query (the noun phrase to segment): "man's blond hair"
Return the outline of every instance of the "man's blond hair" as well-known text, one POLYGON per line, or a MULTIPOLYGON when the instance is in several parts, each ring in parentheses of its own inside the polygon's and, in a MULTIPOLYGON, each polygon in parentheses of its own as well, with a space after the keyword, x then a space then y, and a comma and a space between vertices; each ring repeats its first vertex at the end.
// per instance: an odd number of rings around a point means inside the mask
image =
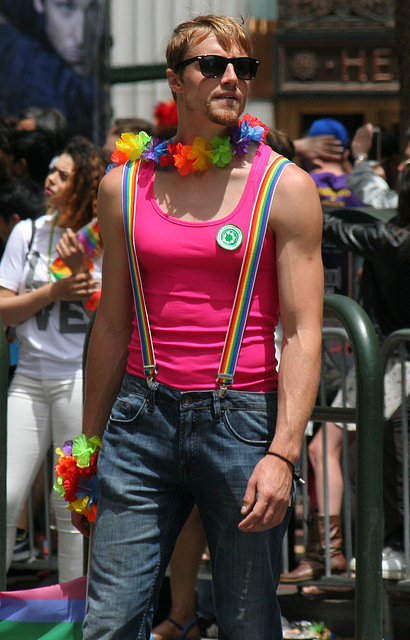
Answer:
POLYGON ((166 54, 168 68, 175 69, 176 65, 186 59, 187 53, 190 47, 195 44, 201 42, 211 34, 215 35, 217 41, 227 52, 235 46, 242 50, 246 56, 252 56, 252 44, 248 35, 245 31, 242 25, 237 22, 234 18, 226 16, 218 16, 210 14, 208 15, 201 15, 180 24, 175 28, 167 47, 166 54))

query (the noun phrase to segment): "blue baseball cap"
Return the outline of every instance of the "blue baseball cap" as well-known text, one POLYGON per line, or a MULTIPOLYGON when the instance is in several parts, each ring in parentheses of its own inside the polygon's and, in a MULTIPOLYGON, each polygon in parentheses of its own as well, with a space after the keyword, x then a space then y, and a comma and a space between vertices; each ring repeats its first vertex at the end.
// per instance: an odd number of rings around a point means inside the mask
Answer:
POLYGON ((337 120, 332 118, 325 118, 314 121, 309 130, 308 136, 333 135, 340 140, 343 146, 346 148, 349 136, 347 130, 343 124, 337 120))

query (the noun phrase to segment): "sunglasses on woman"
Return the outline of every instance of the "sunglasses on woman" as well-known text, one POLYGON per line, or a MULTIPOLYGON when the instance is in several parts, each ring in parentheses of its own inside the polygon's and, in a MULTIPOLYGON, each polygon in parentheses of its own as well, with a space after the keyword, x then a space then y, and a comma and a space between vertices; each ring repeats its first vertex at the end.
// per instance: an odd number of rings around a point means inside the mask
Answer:
POLYGON ((219 55, 205 55, 201 56, 196 56, 181 62, 176 65, 174 70, 178 71, 193 63, 198 61, 202 75, 206 78, 214 78, 221 77, 224 73, 228 64, 232 64, 238 78, 242 80, 251 80, 255 78, 260 61, 256 59, 248 57, 227 58, 219 55))

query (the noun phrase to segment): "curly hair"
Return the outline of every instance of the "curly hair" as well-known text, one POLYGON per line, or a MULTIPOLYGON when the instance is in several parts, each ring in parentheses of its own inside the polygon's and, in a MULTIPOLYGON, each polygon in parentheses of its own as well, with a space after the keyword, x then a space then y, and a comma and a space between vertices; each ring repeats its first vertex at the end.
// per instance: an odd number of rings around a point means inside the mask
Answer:
POLYGON ((74 167, 67 184, 66 203, 59 219, 59 225, 70 227, 76 232, 95 217, 97 212, 97 195, 100 182, 105 173, 107 164, 102 150, 87 139, 80 136, 75 136, 68 143, 63 152, 71 156, 74 163, 74 167))

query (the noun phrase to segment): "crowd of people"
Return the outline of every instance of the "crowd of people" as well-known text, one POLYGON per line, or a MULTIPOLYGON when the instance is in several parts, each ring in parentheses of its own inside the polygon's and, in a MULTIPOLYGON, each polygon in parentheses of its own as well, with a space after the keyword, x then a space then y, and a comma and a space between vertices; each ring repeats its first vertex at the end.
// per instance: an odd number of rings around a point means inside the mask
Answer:
MULTIPOLYGON (((367 122, 351 135, 335 118, 319 118, 298 141, 244 114, 248 87, 258 68, 247 33, 234 19, 220 16, 199 16, 176 27, 167 47, 167 76, 177 120, 161 128, 155 119, 126 117, 114 120, 103 144, 96 145, 85 135, 72 135, 66 118, 56 107, 28 106, 15 117, 0 115, 0 316, 13 354, 8 395, 7 508, 7 568, 11 564, 16 542, 27 530, 26 502, 49 449, 71 440, 80 432, 104 438, 98 466, 100 492, 94 534, 84 640, 144 637, 163 640, 198 637, 196 579, 204 551, 212 564, 214 608, 221 639, 282 638, 280 612, 275 594, 279 581, 301 585, 307 595, 321 591, 302 584, 325 574, 325 510, 330 514, 331 569, 338 574, 346 572, 342 519, 344 481, 340 464, 343 425, 327 423, 308 435, 312 478, 308 544, 301 562, 284 574, 281 561, 282 540, 291 514, 301 445, 318 390, 320 366, 323 280, 321 238, 356 255, 357 298, 373 322, 381 345, 390 332, 410 326, 407 292, 410 284, 410 142, 407 146, 394 183, 368 160, 374 128, 367 122), (261 182, 277 180, 265 212, 266 226, 260 245, 260 260, 247 309, 234 295, 254 218, 260 213, 253 207, 261 182), (228 349, 232 308, 246 320, 233 371, 224 371, 221 356, 228 349), (161 587, 168 565, 171 573, 171 612, 152 629, 161 587), (397 212, 389 221, 354 219, 355 208, 392 208, 397 212), (100 239, 90 257, 77 234, 96 220, 97 209, 100 239), (83 343, 91 316, 95 318, 88 351, 87 378, 83 381, 83 343), (129 131, 140 146, 136 156, 126 141, 116 147, 116 140, 129 131), (325 505, 323 466, 327 459, 329 498, 325 505), (145 362, 145 342, 156 357, 154 364, 145 362), (143 293, 131 285, 141 277, 143 293), (146 325, 138 319, 147 308, 146 325)), ((404 531, 400 363, 391 357, 385 376, 383 578, 404 577, 404 531)), ((58 537, 58 580, 63 583, 83 575, 83 534, 88 535, 86 521, 54 495, 51 501, 58 537)), ((355 404, 355 377, 348 374, 347 406, 355 404)), ((410 367, 407 362, 406 412, 410 414, 410 367)), ((43 13, 50 3, 35 1, 36 12, 43 13)), ((341 390, 332 401, 335 407, 346 401, 341 390)))
MULTIPOLYGON (((406 294, 410 281, 410 208, 409 204, 410 170, 407 158, 399 164, 397 191, 392 190, 367 159, 372 140, 372 124, 366 124, 357 131, 352 141, 353 167, 348 173, 344 171, 344 184, 338 183, 334 210, 324 209, 323 238, 346 251, 352 252, 361 258, 360 264, 354 263, 360 274, 358 301, 370 317, 381 346, 392 332, 410 327, 410 310, 406 294), (381 197, 382 193, 395 196, 396 215, 387 222, 361 214, 360 221, 355 220, 355 211, 351 209, 351 194, 364 200, 358 205, 377 205, 375 189, 379 196, 379 208, 393 202, 381 197), (370 181, 364 179, 364 170, 370 175, 370 181), (357 177, 359 167, 360 183, 357 177)), ((323 521, 326 506, 330 517, 330 556, 332 573, 342 573, 347 569, 343 551, 342 518, 344 481, 340 461, 342 450, 342 424, 328 423, 317 429, 309 443, 309 458, 314 474, 314 503, 309 511, 308 528, 308 542, 305 555, 298 566, 280 578, 286 583, 298 583, 320 577, 325 573, 325 539, 323 521), (328 474, 328 504, 325 505, 324 471, 326 465, 328 474), (322 432, 326 428, 326 449, 322 432)), ((397 358, 392 356, 386 365, 384 409, 385 425, 384 431, 385 449, 384 479, 385 531, 382 564, 382 576, 387 579, 399 579, 404 577, 404 516, 402 463, 403 453, 396 431, 401 435, 400 407, 402 385, 401 366, 397 358)), ((344 392, 340 389, 331 406, 355 406, 356 398, 355 374, 353 370, 348 373, 344 392)), ((406 362, 406 396, 410 393, 410 363, 406 362)), ((318 185, 323 205, 329 205, 329 191, 322 195, 318 185)), ((347 425, 350 441, 354 438, 355 425, 347 425)), ((321 592, 316 587, 305 587, 304 593, 321 592)), ((332 125, 340 130, 343 125, 337 121, 332 125)), ((342 131, 342 136, 347 142, 347 131, 342 131)), ((409 150, 406 146, 405 157, 409 150)), ((354 559, 351 566, 355 568, 354 559)))

